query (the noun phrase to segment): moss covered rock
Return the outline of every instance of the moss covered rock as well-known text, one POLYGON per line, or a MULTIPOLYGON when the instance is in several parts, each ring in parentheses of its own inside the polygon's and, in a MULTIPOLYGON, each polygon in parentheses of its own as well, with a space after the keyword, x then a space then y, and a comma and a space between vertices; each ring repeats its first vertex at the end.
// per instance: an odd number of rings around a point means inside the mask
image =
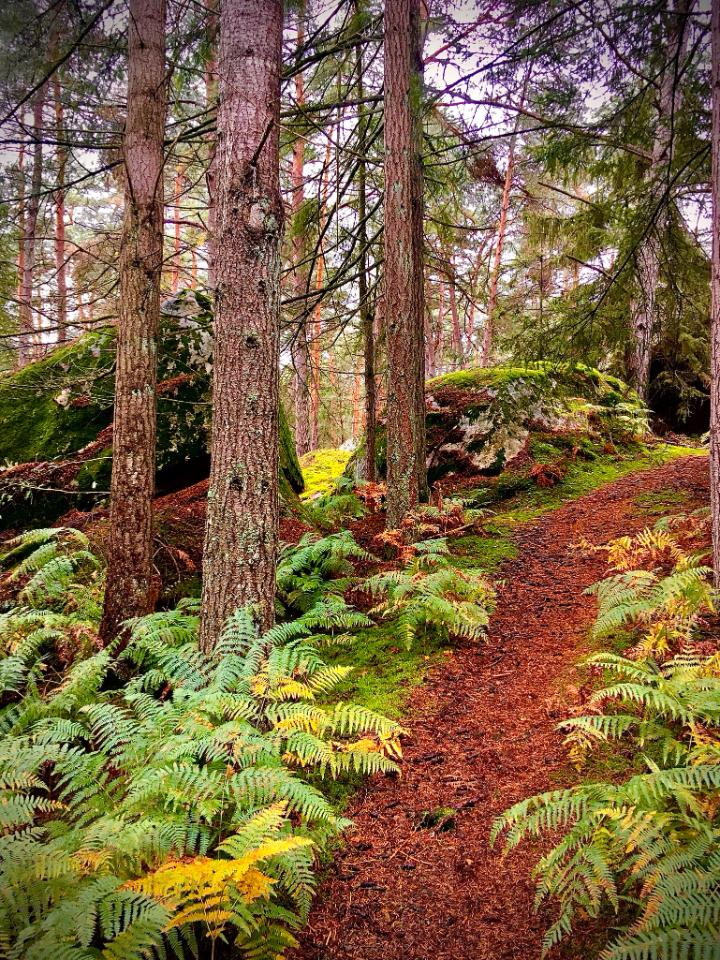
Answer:
MULTIPOLYGON (((0 527, 51 521, 71 507, 93 506, 110 486, 116 333, 114 327, 104 327, 88 333, 18 371, 0 375, 0 466, 6 467, 0 474, 0 527)), ((157 409, 158 415, 157 465, 159 489, 174 489, 190 484, 207 474, 211 405, 210 387, 212 368, 212 318, 209 299, 198 292, 185 291, 163 304, 158 371, 157 409)), ((291 433, 281 409, 280 437, 281 489, 287 497, 303 491, 303 479, 291 433)))
MULTIPOLYGON (((620 380, 594 369, 581 366, 554 366, 537 364, 530 367, 501 367, 468 369, 447 374, 429 381, 426 386, 428 476, 431 483, 449 474, 482 474, 496 476, 525 449, 532 432, 561 431, 603 434, 608 437, 644 434, 647 429, 646 412, 637 394, 620 380)), ((385 430, 381 426, 378 438, 378 469, 382 475, 385 470, 385 430)))

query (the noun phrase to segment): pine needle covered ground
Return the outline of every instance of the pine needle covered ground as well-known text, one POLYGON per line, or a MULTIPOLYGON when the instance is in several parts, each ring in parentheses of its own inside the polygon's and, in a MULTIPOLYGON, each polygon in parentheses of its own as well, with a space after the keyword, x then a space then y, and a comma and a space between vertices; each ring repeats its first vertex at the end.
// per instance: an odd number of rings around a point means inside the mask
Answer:
MULTIPOLYGON (((486 643, 479 654, 477 644, 461 644, 438 655, 425 681, 412 692, 404 723, 410 729, 401 779, 380 778, 351 803, 348 812, 356 824, 348 842, 333 864, 297 956, 307 960, 511 960, 539 957, 542 938, 552 916, 533 911, 535 889, 531 873, 540 853, 537 845, 525 846, 503 857, 501 845, 489 846, 492 821, 515 801, 577 780, 556 725, 581 701, 583 677, 574 665, 588 649, 588 635, 595 616, 595 599, 583 592, 607 570, 604 554, 575 548, 582 539, 598 545, 646 527, 648 506, 667 497, 668 489, 684 496, 683 511, 707 503, 707 463, 704 457, 688 456, 624 476, 538 516, 545 505, 535 502, 518 508, 523 519, 534 513, 533 521, 515 524, 504 549, 510 558, 501 568, 501 584, 486 643)), ((577 937, 574 958, 593 956, 593 931, 577 937)))

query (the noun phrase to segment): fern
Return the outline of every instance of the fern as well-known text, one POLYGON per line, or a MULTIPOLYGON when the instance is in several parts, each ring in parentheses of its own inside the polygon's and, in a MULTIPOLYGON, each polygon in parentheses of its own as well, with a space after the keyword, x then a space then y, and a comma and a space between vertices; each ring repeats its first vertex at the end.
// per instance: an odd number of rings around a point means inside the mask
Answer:
POLYGON ((288 547, 282 551, 277 568, 277 589, 280 612, 286 615, 290 612, 303 613, 310 610, 327 597, 340 596, 348 586, 353 569, 352 560, 370 560, 370 554, 359 546, 350 532, 344 530, 319 539, 312 533, 304 535, 297 545, 288 547))
POLYGON ((597 743, 631 738, 641 751, 652 745, 659 761, 646 757, 647 771, 620 784, 596 783, 539 795, 514 805, 494 823, 493 837, 504 833, 509 847, 527 838, 561 830, 565 835, 538 864, 538 901, 551 897, 559 903, 559 918, 544 938, 546 951, 571 933, 575 917, 581 912, 596 918, 605 907, 618 911, 621 902, 637 904, 635 918, 602 954, 603 960, 659 960, 666 957, 720 957, 720 826, 717 803, 720 786, 720 686, 715 659, 678 658, 660 666, 652 661, 638 662, 607 653, 592 657, 590 663, 616 675, 619 681, 596 692, 590 700, 594 706, 617 705, 623 712, 601 713, 566 721, 561 725, 573 742, 585 737, 588 750, 597 743))
POLYGON ((445 539, 432 539, 412 546, 414 555, 405 568, 377 574, 362 583, 361 588, 375 598, 384 598, 371 611, 395 622, 399 633, 409 648, 419 634, 433 634, 442 638, 460 638, 478 640, 484 635, 492 608, 494 593, 485 577, 475 571, 458 569, 451 564, 445 539))
MULTIPOLYGON (((0 944, 8 958, 105 956, 125 960, 150 956, 197 957, 206 938, 233 941, 239 956, 270 959, 294 944, 293 931, 307 914, 314 888, 316 850, 347 825, 308 776, 397 771, 400 727, 375 713, 343 702, 328 704, 328 696, 348 670, 327 664, 319 651, 337 632, 367 623, 332 593, 302 617, 259 634, 250 616, 241 610, 231 617, 214 652, 206 656, 197 646, 198 610, 194 602, 132 622, 126 649, 90 652, 49 683, 43 668, 48 649, 68 628, 70 614, 20 607, 0 618, 0 674, 6 695, 0 718, 0 944), (130 677, 119 689, 115 677, 130 677)), ((344 538, 339 546, 324 544, 318 551, 333 570, 354 547, 344 538)), ((293 561, 295 570, 306 568, 307 556, 293 561)))

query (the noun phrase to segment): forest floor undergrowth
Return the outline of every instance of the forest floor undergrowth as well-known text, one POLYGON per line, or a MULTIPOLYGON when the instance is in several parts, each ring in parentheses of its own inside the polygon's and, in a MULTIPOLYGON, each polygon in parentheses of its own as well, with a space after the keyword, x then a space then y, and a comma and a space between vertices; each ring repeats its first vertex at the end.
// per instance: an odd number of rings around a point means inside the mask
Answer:
MULTIPOLYGON (((498 599, 485 644, 459 644, 415 687, 404 710, 408 732, 402 778, 376 778, 364 785, 347 807, 355 826, 329 868, 296 957, 312 960, 537 960, 545 922, 533 909, 534 886, 531 874, 539 849, 527 843, 507 856, 488 844, 493 819, 515 801, 574 780, 556 724, 583 699, 583 677, 575 665, 588 649, 588 632, 594 618, 595 600, 583 591, 605 574, 604 555, 576 547, 582 539, 596 545, 643 528, 681 503, 685 511, 708 503, 707 458, 690 456, 622 477, 538 516, 513 525, 507 558, 497 570, 498 599)), ((588 951, 575 951, 574 957, 589 957, 588 951)))

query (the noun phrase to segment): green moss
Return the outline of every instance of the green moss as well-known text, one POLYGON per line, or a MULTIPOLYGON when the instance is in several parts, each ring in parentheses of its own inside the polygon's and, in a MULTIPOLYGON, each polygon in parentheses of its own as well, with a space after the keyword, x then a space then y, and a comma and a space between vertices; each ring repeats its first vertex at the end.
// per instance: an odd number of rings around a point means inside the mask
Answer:
POLYGON ((702 450, 665 444, 647 445, 639 443, 626 445, 622 453, 598 455, 595 460, 579 459, 567 462, 567 471, 562 481, 553 487, 543 488, 535 486, 515 496, 503 505, 500 513, 506 522, 522 522, 531 519, 559 506, 567 500, 575 499, 631 472, 648 470, 683 456, 705 454, 702 450))
POLYGON ((527 367, 501 367, 473 368, 455 371, 441 375, 428 381, 426 387, 430 392, 434 389, 449 387, 464 390, 473 389, 496 388, 521 379, 531 379, 539 381, 547 380, 547 370, 543 365, 527 367))
POLYGON ((352 455, 351 452, 332 448, 324 448, 309 452, 300 459, 300 463, 304 480, 304 491, 302 499, 311 499, 319 495, 330 492, 337 481, 343 474, 352 455))
POLYGON ((450 656, 451 652, 435 641, 418 637, 409 651, 404 643, 399 643, 396 628, 390 623, 382 623, 357 634, 350 645, 339 648, 332 658, 335 663, 353 666, 353 672, 336 690, 336 695, 341 699, 350 699, 354 702, 394 718, 401 717, 413 688, 422 682, 428 670, 445 656, 450 656))
POLYGON ((115 341, 114 332, 110 328, 86 334, 77 341, 54 350, 45 358, 16 371, 0 375, 0 463, 21 463, 36 460, 50 460, 78 450, 94 440, 98 432, 110 423, 112 418, 112 386, 108 379, 114 366, 115 341))
POLYGON ((504 561, 514 558, 518 553, 517 547, 507 526, 492 523, 483 525, 482 534, 474 534, 451 540, 451 545, 454 561, 459 568, 466 568, 479 569, 489 572, 496 570, 504 561))
POLYGON ((640 516, 651 518, 663 516, 683 506, 689 497, 686 491, 667 488, 662 490, 640 494, 634 499, 640 516))

